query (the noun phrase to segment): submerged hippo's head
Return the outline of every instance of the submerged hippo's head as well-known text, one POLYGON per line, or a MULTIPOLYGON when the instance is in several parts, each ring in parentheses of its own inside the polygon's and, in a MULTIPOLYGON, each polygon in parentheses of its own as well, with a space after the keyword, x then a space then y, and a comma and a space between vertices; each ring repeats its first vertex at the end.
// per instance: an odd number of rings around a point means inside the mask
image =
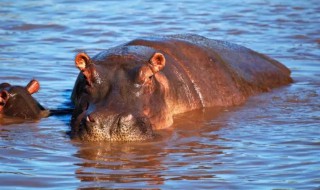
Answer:
POLYGON ((40 87, 39 82, 35 80, 31 80, 26 87, 18 86, 13 86, 8 83, 4 83, 0 84, 0 115, 25 119, 35 119, 43 117, 48 115, 48 111, 43 108, 32 96, 32 94, 37 92, 40 87))
POLYGON ((95 141, 99 141, 103 140, 110 141, 132 141, 152 139, 154 137, 153 130, 154 127, 161 128, 160 125, 167 125, 172 121, 166 117, 167 106, 165 100, 166 96, 167 82, 166 78, 159 72, 165 67, 165 58, 163 54, 159 53, 153 53, 146 59, 131 55, 104 56, 102 59, 97 56, 92 59, 85 53, 79 53, 74 60, 81 73, 79 75, 73 91, 73 100, 75 104, 75 108, 72 120, 72 135, 84 140, 95 141))

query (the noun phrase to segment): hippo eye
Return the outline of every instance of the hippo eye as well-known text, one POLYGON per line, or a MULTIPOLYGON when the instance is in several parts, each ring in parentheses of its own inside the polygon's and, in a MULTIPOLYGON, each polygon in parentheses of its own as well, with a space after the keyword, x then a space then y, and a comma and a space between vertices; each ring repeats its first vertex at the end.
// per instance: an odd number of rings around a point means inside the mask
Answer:
POLYGON ((153 77, 153 75, 149 76, 149 77, 150 81, 153 77))

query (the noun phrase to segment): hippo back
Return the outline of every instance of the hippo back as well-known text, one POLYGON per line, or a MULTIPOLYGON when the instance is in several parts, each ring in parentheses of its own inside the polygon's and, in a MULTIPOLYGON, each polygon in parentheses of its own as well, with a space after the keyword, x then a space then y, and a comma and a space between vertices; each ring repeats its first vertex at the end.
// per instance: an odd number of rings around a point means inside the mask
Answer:
POLYGON ((139 39, 129 42, 124 46, 140 46, 149 47, 161 52, 166 56, 167 64, 163 71, 168 79, 172 93, 175 98, 173 98, 176 103, 174 112, 178 113, 202 107, 223 106, 228 106, 241 104, 251 95, 261 92, 269 91, 272 88, 278 87, 292 82, 290 75, 290 70, 279 62, 245 47, 227 42, 209 39, 198 35, 174 35, 170 36, 162 36, 139 39))

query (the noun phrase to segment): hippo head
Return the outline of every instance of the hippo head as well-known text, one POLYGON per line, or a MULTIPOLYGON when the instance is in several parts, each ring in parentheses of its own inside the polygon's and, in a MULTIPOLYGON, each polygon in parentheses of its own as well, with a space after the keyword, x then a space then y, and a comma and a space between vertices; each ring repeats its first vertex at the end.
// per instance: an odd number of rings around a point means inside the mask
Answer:
POLYGON ((78 137, 83 140, 94 141, 138 141, 151 139, 154 137, 153 128, 161 128, 161 125, 166 126, 172 124, 172 118, 166 118, 166 114, 167 106, 165 100, 167 93, 167 80, 164 75, 159 72, 165 67, 165 58, 163 54, 153 52, 148 59, 142 59, 132 56, 114 56, 111 58, 96 59, 97 56, 92 59, 85 53, 79 53, 75 59, 75 63, 80 71, 73 93, 73 100, 75 104, 75 108, 71 122, 72 128, 71 133, 73 137, 78 137))
POLYGON ((48 115, 48 111, 43 108, 31 95, 35 93, 39 90, 40 86, 38 80, 31 80, 26 87, 18 86, 13 86, 8 83, 4 83, 0 84, 0 115, 10 117, 25 119, 37 119, 48 115))

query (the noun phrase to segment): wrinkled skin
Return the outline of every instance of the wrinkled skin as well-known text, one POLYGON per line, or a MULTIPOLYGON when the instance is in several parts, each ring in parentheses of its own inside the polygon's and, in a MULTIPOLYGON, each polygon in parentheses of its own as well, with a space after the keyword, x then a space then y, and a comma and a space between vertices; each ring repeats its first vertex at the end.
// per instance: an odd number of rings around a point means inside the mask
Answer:
POLYGON ((76 66, 80 71, 72 93, 72 99, 75 105, 71 123, 71 131, 72 137, 90 141, 125 141, 146 140, 154 138, 153 131, 171 126, 173 122, 172 115, 205 107, 224 106, 232 106, 242 104, 249 96, 291 83, 290 70, 280 63, 266 56, 241 46, 221 41, 212 40, 196 35, 176 35, 138 39, 102 52, 91 58, 85 53, 79 53, 75 59, 76 66))
POLYGON ((8 83, 4 83, 0 84, 0 118, 7 117, 20 119, 27 120, 33 120, 48 116, 49 115, 49 111, 42 107, 32 96, 32 94, 37 92, 40 87, 39 82, 35 80, 31 80, 26 87, 18 86, 13 86, 8 83))

